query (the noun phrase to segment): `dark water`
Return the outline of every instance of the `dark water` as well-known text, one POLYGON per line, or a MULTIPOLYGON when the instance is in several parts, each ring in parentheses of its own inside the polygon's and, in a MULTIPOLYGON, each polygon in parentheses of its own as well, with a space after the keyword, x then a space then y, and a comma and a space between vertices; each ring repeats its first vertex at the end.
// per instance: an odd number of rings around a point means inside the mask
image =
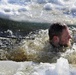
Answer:
MULTIPOLYGON (((32 32, 37 30, 44 29, 48 29, 51 24, 47 23, 43 23, 31 22, 20 22, 11 20, 5 19, 0 18, 0 36, 5 37, 9 35, 10 34, 4 31, 7 31, 8 29, 12 31, 14 35, 18 37, 19 35, 24 36, 28 34, 28 33, 32 31, 32 32)), ((75 28, 76 25, 67 25, 70 26, 74 26, 75 28)))
MULTIPOLYGON (((24 36, 28 34, 29 32, 34 31, 41 29, 45 29, 49 28, 50 24, 48 23, 42 23, 28 22, 22 22, 14 21, 5 19, 1 19, 0 17, 0 32, 2 31, 3 31, 3 32, 8 30, 8 29, 12 31, 16 37, 18 35, 24 36)), ((0 37, 1 36, 7 36, 9 34, 4 33, 2 34, 0 33, 0 37)))

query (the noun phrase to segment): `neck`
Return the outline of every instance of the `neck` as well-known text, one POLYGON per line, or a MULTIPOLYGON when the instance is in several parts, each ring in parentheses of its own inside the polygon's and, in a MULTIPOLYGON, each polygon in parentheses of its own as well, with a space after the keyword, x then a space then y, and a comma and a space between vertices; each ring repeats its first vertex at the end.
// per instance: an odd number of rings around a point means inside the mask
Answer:
POLYGON ((60 47, 61 46, 57 43, 55 43, 51 42, 51 44, 52 46, 58 48, 56 47, 60 47))

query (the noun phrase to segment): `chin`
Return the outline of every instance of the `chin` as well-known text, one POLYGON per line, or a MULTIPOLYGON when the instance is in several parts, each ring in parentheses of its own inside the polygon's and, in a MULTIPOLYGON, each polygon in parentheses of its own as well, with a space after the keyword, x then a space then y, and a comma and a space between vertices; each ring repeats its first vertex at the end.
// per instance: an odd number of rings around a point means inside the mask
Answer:
POLYGON ((66 43, 68 44, 64 44, 64 47, 70 47, 71 46, 71 42, 66 43))

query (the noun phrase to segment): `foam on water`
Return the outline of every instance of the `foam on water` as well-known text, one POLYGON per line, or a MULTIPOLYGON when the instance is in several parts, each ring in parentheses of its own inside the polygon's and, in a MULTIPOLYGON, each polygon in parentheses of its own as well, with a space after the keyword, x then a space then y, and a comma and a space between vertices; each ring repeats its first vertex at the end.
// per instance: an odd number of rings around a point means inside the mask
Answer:
MULTIPOLYGON (((60 59, 57 55, 53 54, 55 55, 53 55, 50 50, 50 46, 48 40, 48 31, 47 29, 45 30, 40 30, 34 33, 32 33, 32 32, 27 35, 26 37, 27 38, 21 41, 23 42, 20 42, 20 45, 14 45, 15 48, 3 49, 1 50, 0 48, 0 60, 1 58, 4 59, 9 59, 6 61, 0 61, 0 74, 3 75, 76 75, 76 67, 72 66, 76 64, 76 46, 75 42, 72 47, 72 48, 69 49, 65 52, 61 53, 60 59), (8 61, 10 60, 20 61, 24 61, 25 62, 20 62, 8 61), (28 62, 24 60, 29 60, 28 62), (32 62, 35 61, 37 62, 32 62), (70 64, 71 62, 71 66, 70 64), (65 59, 66 58, 68 59, 65 59), (46 63, 43 63, 44 62, 46 63)), ((12 33, 9 29, 8 31, 12 34, 12 33)), ((74 35, 75 33, 75 31, 74 33, 73 35, 76 36, 74 35)), ((11 39, 6 38, 9 40, 11 39)), ((73 29, 74 31, 76 30, 74 29, 73 29)), ((13 43, 15 41, 14 39, 13 43)))
MULTIPOLYGON (((76 64, 76 44, 72 44, 74 45, 64 53, 60 53, 56 55, 51 53, 50 50, 50 44, 48 42, 48 30, 40 30, 40 31, 34 34, 30 33, 26 38, 27 39, 22 40, 19 44, 18 46, 17 43, 14 47, 14 48, 11 46, 7 48, 3 49, 0 49, 0 58, 2 59, 6 59, 18 61, 23 61, 27 60, 30 62, 23 62, 5 61, 0 61, 0 74, 3 75, 76 75, 76 68, 72 67, 70 67, 70 63, 72 64, 76 64), (29 61, 44 62, 51 62, 49 63, 37 63, 31 62, 29 61), (59 58, 60 57, 65 57, 63 58, 57 59, 59 58), (50 63, 52 62, 55 62, 55 64, 50 63), (65 59, 66 58, 68 59, 65 59), (57 60, 57 63, 56 61, 57 60)), ((64 22, 71 23, 71 24, 76 23, 76 0, 43 0, 10 0, 0 0, 0 16, 1 18, 5 18, 19 21, 23 21, 40 22, 48 22, 46 23, 60 21, 64 22)), ((74 39, 73 43, 76 43, 76 35, 74 31, 74 39)), ((9 34, 12 35, 13 35, 13 33, 8 30, 7 32, 11 33, 9 34)), ((13 42, 16 40, 12 41, 11 39, 5 39, 13 42)), ((0 40, 0 44, 3 45, 1 41, 0 40)))
POLYGON ((26 62, 28 61, 24 62, 20 62, 8 61, 0 61, 0 75, 65 75, 63 74, 68 75, 75 75, 75 71, 76 69, 71 66, 73 65, 69 65, 68 60, 63 58, 59 58, 57 61, 57 63, 50 63, 52 64, 48 63, 35 63, 30 61, 26 62))
POLYGON ((62 18, 62 22, 72 23, 70 24, 72 24, 76 22, 75 20, 76 18, 76 13, 75 15, 76 11, 76 8, 75 10, 76 5, 76 1, 74 0, 73 1, 69 0, 65 1, 66 0, 21 0, 23 1, 17 0, 18 1, 12 0, 1 0, 0 3, 0 16, 1 18, 5 18, 19 21, 24 21, 39 22, 49 22, 47 23, 51 22, 58 21, 60 22, 62 18))
MULTIPOLYGON (((16 41, 17 40, 7 39, 10 40, 6 42, 12 42, 8 45, 6 46, 8 47, 2 50, 1 51, 2 57, 0 59, 5 59, 5 58, 10 60, 21 61, 29 60, 29 61, 44 62, 51 62, 49 63, 53 62, 52 63, 56 62, 56 60, 60 57, 64 57, 68 59, 69 61, 69 63, 74 64, 76 63, 75 55, 76 53, 76 48, 75 50, 76 46, 75 48, 76 44, 75 39, 73 39, 72 43, 73 43, 71 47, 67 49, 67 51, 60 53, 61 52, 56 53, 52 53, 51 51, 51 47, 49 43, 48 33, 48 29, 44 30, 40 30, 33 33, 34 32, 30 32, 25 38, 27 39, 24 39, 20 42, 19 43, 15 43, 16 41)), ((74 32, 73 37, 75 37, 75 33, 74 32)), ((3 46, 2 42, 1 40, 1 43, 3 46)), ((7 41, 2 41, 5 42, 7 41)))
POLYGON ((67 75, 70 75, 69 64, 67 59, 61 58, 57 60, 56 68, 56 72, 59 74, 56 75, 65 75, 63 74, 67 75))
MULTIPOLYGON (((76 46, 75 42, 76 44, 75 36, 76 32, 75 34, 75 29, 73 29, 73 32, 72 37, 73 35, 72 39, 73 38, 72 42, 72 46, 69 48, 64 52, 60 53, 61 52, 56 53, 52 53, 51 51, 51 47, 49 41, 48 33, 48 29, 44 30, 41 29, 41 30, 34 32, 30 32, 21 42, 18 38, 18 42, 17 39, 13 39, 9 38, 5 39, 5 38, 1 40, 0 39, 0 44, 2 48, 1 50, 0 48, 0 54, 1 52, 0 59, 5 59, 19 61, 24 61, 26 60, 40 62, 56 62, 56 60, 60 57, 64 57, 68 59, 71 64, 75 64, 76 62, 75 56, 76 52, 76 47, 74 46, 76 46)), ((5 32, 8 32, 10 37, 14 36, 12 32, 13 31, 8 30, 5 32)))

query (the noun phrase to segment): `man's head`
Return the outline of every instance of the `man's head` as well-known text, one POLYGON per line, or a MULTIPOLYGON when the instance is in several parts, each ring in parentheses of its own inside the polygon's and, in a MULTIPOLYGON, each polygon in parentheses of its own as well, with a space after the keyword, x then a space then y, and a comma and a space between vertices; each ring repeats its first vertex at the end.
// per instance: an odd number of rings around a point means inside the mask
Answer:
POLYGON ((51 44, 57 47, 58 46, 66 46, 66 47, 70 45, 70 41, 71 37, 68 26, 66 24, 58 23, 54 23, 50 26, 49 30, 49 34, 48 32, 49 36, 49 40, 51 44))

